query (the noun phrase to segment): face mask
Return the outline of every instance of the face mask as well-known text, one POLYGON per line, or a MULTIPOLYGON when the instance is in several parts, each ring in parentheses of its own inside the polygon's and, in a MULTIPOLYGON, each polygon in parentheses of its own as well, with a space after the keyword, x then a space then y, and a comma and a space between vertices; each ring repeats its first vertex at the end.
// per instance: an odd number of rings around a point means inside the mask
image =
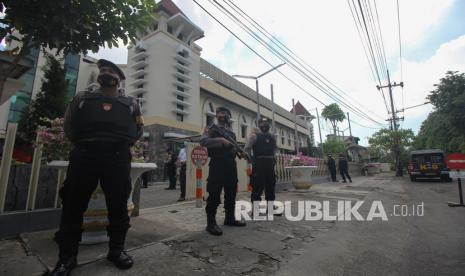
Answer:
POLYGON ((270 128, 268 125, 264 125, 259 127, 262 132, 268 132, 270 128))
POLYGON ((118 79, 110 75, 106 74, 100 74, 97 80, 101 86, 108 87, 113 87, 118 85, 118 79))
POLYGON ((229 116, 219 116, 218 119, 219 122, 224 123, 229 123, 229 116))

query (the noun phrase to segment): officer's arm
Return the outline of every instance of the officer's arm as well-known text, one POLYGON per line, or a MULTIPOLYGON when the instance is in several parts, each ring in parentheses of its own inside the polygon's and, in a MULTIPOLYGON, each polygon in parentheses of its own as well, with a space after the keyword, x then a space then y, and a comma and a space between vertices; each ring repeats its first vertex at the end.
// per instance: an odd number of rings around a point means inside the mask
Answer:
POLYGON ((206 128, 204 132, 200 141, 200 145, 204 147, 211 148, 220 148, 224 147, 224 138, 218 137, 211 137, 211 132, 210 134, 207 128, 206 128))
POLYGON ((249 138, 244 148, 244 150, 250 157, 251 155, 251 151, 253 146, 255 145, 256 141, 256 134, 252 133, 249 137, 249 138))
POLYGON ((78 92, 73 98, 69 104, 65 112, 64 119, 64 131, 66 136, 69 140, 73 142, 74 141, 74 137, 72 137, 72 130, 74 126, 75 116, 77 110, 81 101, 81 99, 85 92, 78 92))
POLYGON ((134 104, 133 102, 134 107, 134 111, 133 113, 134 119, 136 123, 137 131, 137 139, 139 139, 141 138, 143 134, 143 130, 144 122, 143 117, 141 112, 141 108, 139 103, 134 97, 134 104))

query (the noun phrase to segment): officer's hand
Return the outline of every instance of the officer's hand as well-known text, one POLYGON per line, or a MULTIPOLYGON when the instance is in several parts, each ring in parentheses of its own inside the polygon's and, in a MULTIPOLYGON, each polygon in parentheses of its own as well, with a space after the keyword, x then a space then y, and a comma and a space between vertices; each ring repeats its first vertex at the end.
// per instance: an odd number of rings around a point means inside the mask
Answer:
POLYGON ((224 138, 221 138, 221 143, 222 141, 223 146, 227 147, 228 146, 232 144, 226 139, 224 138))

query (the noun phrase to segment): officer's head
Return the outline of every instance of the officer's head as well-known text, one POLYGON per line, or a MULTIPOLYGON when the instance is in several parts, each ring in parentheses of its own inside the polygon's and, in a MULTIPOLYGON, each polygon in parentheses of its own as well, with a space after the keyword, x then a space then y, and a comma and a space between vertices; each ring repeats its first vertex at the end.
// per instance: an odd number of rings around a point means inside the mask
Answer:
POLYGON ((328 154, 327 156, 328 158, 332 158, 332 154, 328 154))
POLYGON ((216 110, 216 117, 219 123, 225 124, 229 124, 230 118, 231 118, 231 114, 230 110, 225 107, 218 107, 216 110))
POLYGON ((259 124, 258 125, 261 131, 264 132, 268 132, 270 128, 270 123, 268 118, 267 118, 264 117, 259 120, 259 124))
POLYGON ((97 63, 100 72, 99 73, 97 80, 99 84, 103 87, 117 87, 120 82, 120 81, 125 79, 125 76, 121 69, 113 63, 109 61, 104 59, 100 59, 97 63))

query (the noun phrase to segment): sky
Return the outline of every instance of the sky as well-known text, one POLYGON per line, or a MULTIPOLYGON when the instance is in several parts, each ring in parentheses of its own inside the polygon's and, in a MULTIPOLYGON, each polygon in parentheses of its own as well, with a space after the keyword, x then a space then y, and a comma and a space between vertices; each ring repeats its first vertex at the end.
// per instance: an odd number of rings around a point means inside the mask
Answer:
MULTIPOLYGON (((356 105, 376 121, 387 124, 385 120, 389 117, 381 94, 377 89, 354 22, 346 0, 323 1, 313 0, 231 0, 307 63, 343 91, 344 101, 352 106, 356 105)), ((392 82, 404 81, 404 88, 397 87, 393 89, 393 97, 397 110, 426 102, 426 97, 448 70, 465 72, 465 0, 399 0, 402 44, 402 63, 399 57, 399 47, 396 0, 376 1, 388 66, 392 82), (402 67, 402 78, 400 71, 400 63, 402 67)), ((272 67, 263 61, 215 21, 191 0, 173 0, 194 23, 204 30, 205 37, 196 42, 202 47, 201 57, 230 74, 259 75, 272 67)), ((326 105, 335 102, 314 86, 293 71, 289 65, 285 65, 279 70, 303 87, 305 92, 296 87, 277 72, 272 72, 259 80, 260 93, 270 99, 270 84, 273 84, 275 102, 288 110, 292 108, 292 99, 299 100, 313 115, 317 107, 320 113, 324 106, 313 98, 317 98, 326 105)), ((209 0, 196 0, 203 6, 272 64, 276 65, 283 63, 217 10, 209 0)), ((367 138, 377 131, 378 125, 364 118, 359 117, 343 107, 344 111, 350 113, 352 135, 359 137, 361 145, 367 145, 367 138)), ((405 119, 401 124, 402 128, 410 128, 416 133, 432 108, 430 104, 406 110, 402 115, 405 119)), ((118 63, 126 63, 127 49, 123 46, 119 48, 103 49, 94 56, 107 58, 118 63)), ((323 137, 331 132, 330 124, 321 119, 323 137)), ((348 121, 340 123, 340 129, 348 133, 348 121)), ((254 81, 240 80, 254 89, 255 85, 254 81)), ((225 0, 216 0, 225 6, 225 0)), ((319 141, 317 131, 314 138, 319 141)), ((318 124, 313 121, 316 130, 318 124)))

